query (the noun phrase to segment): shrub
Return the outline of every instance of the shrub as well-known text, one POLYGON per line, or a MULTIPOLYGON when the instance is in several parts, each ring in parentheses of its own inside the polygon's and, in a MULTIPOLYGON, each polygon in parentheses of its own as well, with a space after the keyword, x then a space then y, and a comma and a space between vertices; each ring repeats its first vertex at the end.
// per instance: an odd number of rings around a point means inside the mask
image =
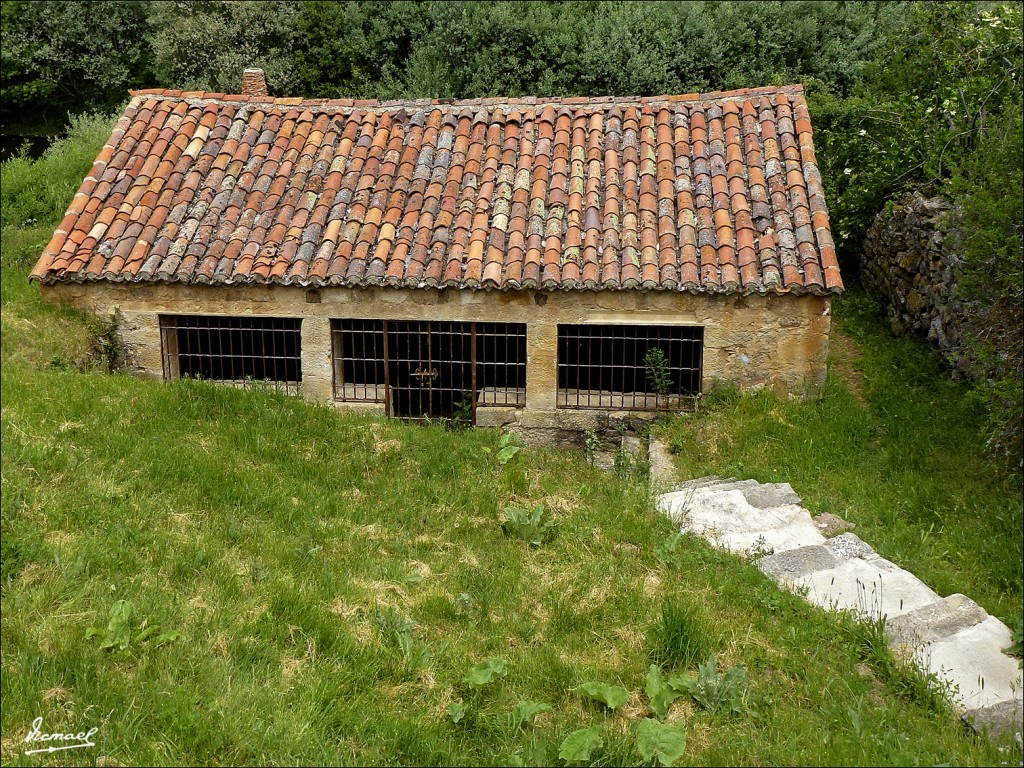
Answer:
POLYGON ((85 3, 50 0, 30 2, 4 0, 0 16, 2 63, 0 78, 0 118, 7 133, 53 131, 68 119, 68 111, 109 111, 124 99, 128 88, 145 88, 152 83, 151 65, 152 52, 145 40, 149 29, 150 3, 95 0, 85 3))
POLYGON ((275 95, 292 95, 298 86, 292 59, 292 50, 297 42, 296 27, 299 11, 298 4, 279 0, 264 0, 260 2, 241 2, 177 0, 172 3, 154 3, 149 17, 153 31, 151 41, 156 76, 162 87, 232 93, 240 90, 242 73, 246 67, 260 67, 265 71, 270 91, 275 95))
POLYGON ((82 114, 72 118, 67 137, 54 142, 39 159, 34 160, 24 155, 16 156, 0 164, 0 201, 0 227, 29 226, 37 222, 56 224, 63 217, 67 207, 87 174, 104 143, 109 137, 117 117, 100 114, 82 114))
POLYGON ((971 359, 978 394, 987 407, 989 418, 984 426, 989 446, 1012 466, 1020 466, 1024 453, 1021 424, 1024 419, 1024 223, 1021 216, 1024 209, 1024 117, 1019 106, 988 124, 975 152, 966 160, 948 186, 959 207, 959 226, 964 267, 958 288, 969 324, 976 330, 966 353, 971 359))

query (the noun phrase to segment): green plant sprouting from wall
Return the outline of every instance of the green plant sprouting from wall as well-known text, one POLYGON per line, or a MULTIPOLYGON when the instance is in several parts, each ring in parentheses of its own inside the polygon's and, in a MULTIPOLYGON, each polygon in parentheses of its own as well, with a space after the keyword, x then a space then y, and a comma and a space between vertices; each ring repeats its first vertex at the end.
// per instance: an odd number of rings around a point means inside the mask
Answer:
POLYGON ((656 347, 649 350, 645 357, 645 371, 647 383, 652 391, 659 395, 665 395, 669 394, 672 384, 667 357, 662 349, 656 347))

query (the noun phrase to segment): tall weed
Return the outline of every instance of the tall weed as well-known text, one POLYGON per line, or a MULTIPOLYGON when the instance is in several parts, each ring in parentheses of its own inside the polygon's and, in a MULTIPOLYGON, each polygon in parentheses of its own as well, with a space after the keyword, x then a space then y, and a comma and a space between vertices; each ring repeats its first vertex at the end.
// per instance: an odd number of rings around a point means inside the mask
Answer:
POLYGON ((0 226, 25 228, 37 224, 53 227, 60 221, 73 197, 87 175, 104 143, 110 137, 117 115, 81 114, 73 117, 66 137, 57 140, 37 160, 24 155, 17 155, 0 164, 0 226))

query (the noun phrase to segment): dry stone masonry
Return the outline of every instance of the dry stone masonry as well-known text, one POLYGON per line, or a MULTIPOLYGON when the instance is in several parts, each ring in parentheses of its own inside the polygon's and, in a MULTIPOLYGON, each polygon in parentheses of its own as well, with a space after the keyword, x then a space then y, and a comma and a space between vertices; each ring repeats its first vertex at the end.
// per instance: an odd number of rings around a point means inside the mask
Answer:
POLYGON ((957 278, 962 266, 962 258, 959 254, 954 206, 941 198, 929 198, 917 191, 907 193, 876 217, 866 237, 861 265, 861 279, 868 293, 884 307, 893 333, 902 336, 917 336, 928 339, 947 362, 954 364, 961 373, 966 373, 965 361, 960 363, 962 345, 970 333, 964 318, 963 308, 957 296, 957 278))

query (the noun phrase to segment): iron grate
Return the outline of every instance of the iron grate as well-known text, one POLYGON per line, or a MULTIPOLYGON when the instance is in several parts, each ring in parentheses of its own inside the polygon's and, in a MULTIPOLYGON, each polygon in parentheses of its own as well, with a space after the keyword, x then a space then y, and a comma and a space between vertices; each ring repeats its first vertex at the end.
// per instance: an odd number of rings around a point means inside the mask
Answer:
POLYGON ((164 378, 168 380, 188 377, 205 379, 238 386, 247 386, 264 381, 288 393, 297 393, 301 382, 301 318, 176 315, 160 317, 160 321, 164 378))
POLYGON ((389 415, 414 420, 450 418, 474 422, 477 406, 524 406, 526 377, 526 333, 524 324, 480 322, 419 321, 332 319, 332 341, 334 372, 334 398, 341 401, 384 402, 389 415))
POLYGON ((670 410, 690 407, 701 386, 703 328, 698 326, 640 325, 595 325, 558 325, 558 387, 557 404, 558 408, 622 410, 670 410))

